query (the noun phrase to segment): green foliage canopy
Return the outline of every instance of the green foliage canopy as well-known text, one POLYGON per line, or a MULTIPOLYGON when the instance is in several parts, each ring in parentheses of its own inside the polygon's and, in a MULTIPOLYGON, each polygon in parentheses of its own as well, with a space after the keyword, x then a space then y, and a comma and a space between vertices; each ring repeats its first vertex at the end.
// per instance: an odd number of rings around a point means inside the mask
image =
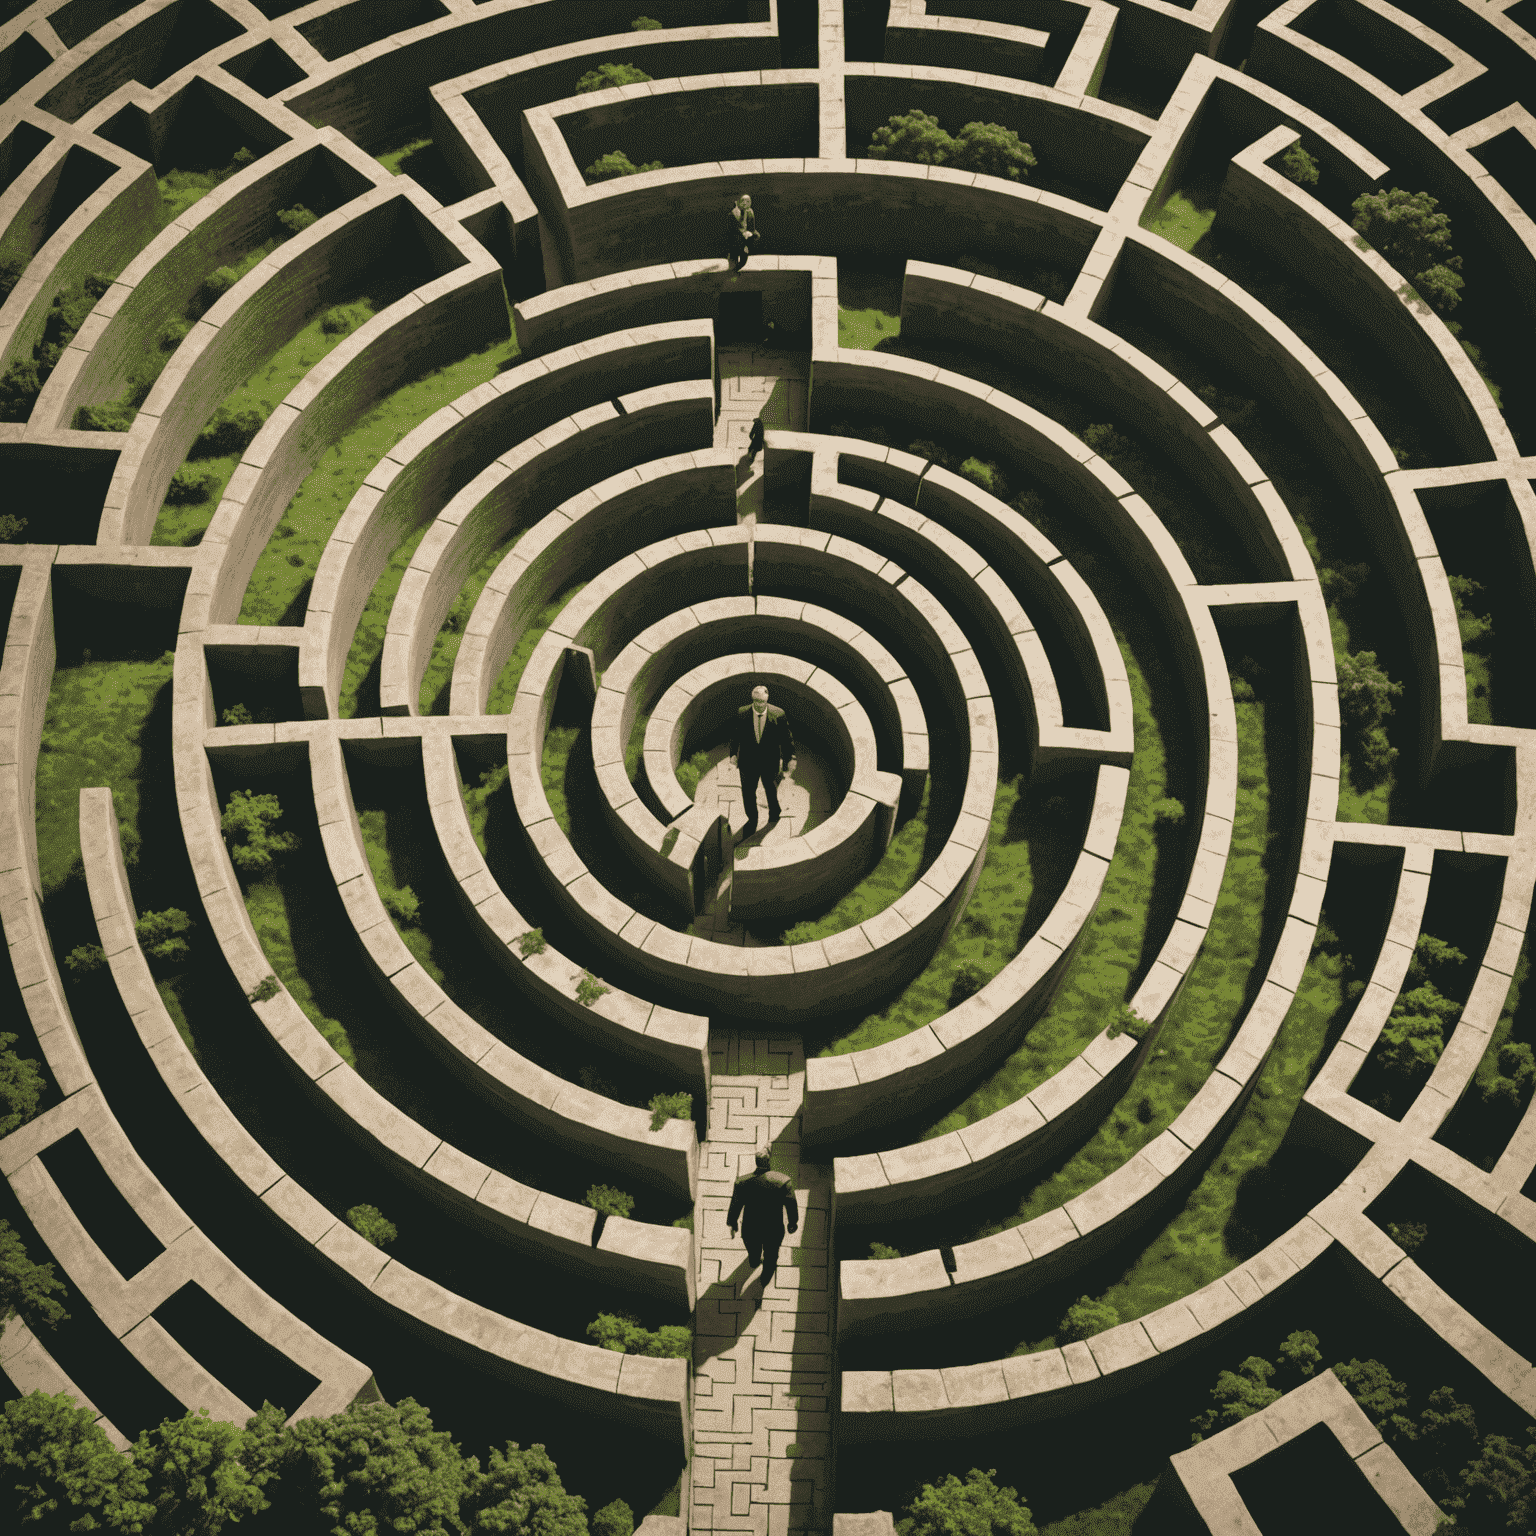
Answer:
POLYGON ((575 88, 576 93, 588 93, 650 81, 653 77, 633 64, 608 62, 580 76, 575 88))
POLYGON ((272 827, 284 815, 276 795, 238 791, 233 792, 221 819, 221 827, 227 840, 232 861, 242 875, 258 879, 270 873, 278 856, 296 848, 300 842, 296 834, 275 832, 272 827))
POLYGON ((896 1525, 902 1536, 1035 1536, 1036 1527, 1027 1506, 1020 1502, 1016 1489, 1009 1487, 999 1488, 995 1483, 996 1470, 970 1469, 964 1483, 951 1472, 940 1485, 926 1484, 908 1507, 906 1517, 896 1525))

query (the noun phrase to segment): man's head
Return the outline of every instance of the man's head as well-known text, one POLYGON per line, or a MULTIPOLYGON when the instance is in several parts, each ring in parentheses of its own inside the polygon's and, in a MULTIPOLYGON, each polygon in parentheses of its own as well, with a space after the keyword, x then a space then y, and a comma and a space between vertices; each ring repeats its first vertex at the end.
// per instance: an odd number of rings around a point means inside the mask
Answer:
POLYGON ((754 713, 761 715, 765 713, 768 706, 769 693, 767 687, 759 684, 752 692, 752 706, 754 713))
POLYGON ((770 1171, 771 1167, 771 1156, 767 1152, 757 1153, 755 1158, 756 1170, 760 1173, 770 1171))
POLYGON ((746 194, 741 194, 738 200, 738 206, 743 208, 750 209, 751 205, 751 200, 750 196, 746 194))

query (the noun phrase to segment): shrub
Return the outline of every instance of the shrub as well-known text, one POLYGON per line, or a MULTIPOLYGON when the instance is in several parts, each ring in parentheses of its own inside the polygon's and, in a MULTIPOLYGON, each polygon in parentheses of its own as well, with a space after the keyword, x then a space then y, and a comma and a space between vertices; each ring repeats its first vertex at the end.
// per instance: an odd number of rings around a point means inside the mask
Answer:
POLYGON ((893 1246, 876 1241, 871 1241, 869 1255, 870 1260, 881 1261, 902 1258, 901 1251, 893 1246))
POLYGON ((1460 1005, 1442 995, 1429 975, 1429 967, 1464 964, 1465 954, 1430 934, 1420 934, 1408 972, 1408 980, 1420 983, 1399 995, 1381 1035, 1376 1059, 1386 1071, 1400 1077, 1413 1077, 1434 1066, 1444 1049, 1444 1029, 1460 1015, 1460 1005))
POLYGON ((253 723, 253 716, 248 707, 242 703, 237 703, 223 710, 221 717, 221 724, 225 726, 234 726, 245 725, 253 723))
POLYGON ((548 947, 541 928, 534 928, 523 933, 517 940, 520 953, 525 959, 544 952, 548 947))
POLYGON ((345 336, 373 316, 372 306, 365 299, 351 304, 336 306, 326 311, 321 320, 321 332, 328 336, 345 336))
POLYGON ((122 401, 113 401, 98 404, 81 406, 76 410, 73 425, 76 430, 94 431, 127 432, 131 427, 138 413, 137 408, 122 401))
POLYGON ((273 825, 284 815, 276 795, 256 795, 249 791, 234 791, 221 819, 221 827, 226 837, 232 861, 243 876, 260 879, 272 871, 277 857, 299 846, 299 839, 295 834, 274 832, 273 825))
POLYGON ((1501 1103, 1517 1109, 1523 1108, 1530 1098, 1533 1086, 1536 1082, 1536 1054, 1529 1043, 1506 1041, 1500 1046, 1497 1057, 1497 1075, 1479 1085, 1485 1103, 1501 1103))
POLYGON ((259 431, 266 418, 262 411, 251 407, 236 411, 225 405, 221 405, 195 440, 191 457, 220 457, 243 452, 259 431))
POLYGON ((591 1518, 590 1525, 592 1536, 632 1536, 635 1524, 633 1510, 623 1499, 616 1499, 596 1512, 591 1518))
POLYGON ((583 172, 588 183, 592 183, 663 169, 663 163, 657 160, 636 166, 623 151, 615 150, 602 156, 583 172))
POLYGON ((27 420, 41 388, 42 380, 38 364, 34 359, 24 359, 11 364, 0 377, 0 422, 23 422, 27 420))
POLYGON ((656 30, 663 29, 663 23, 657 20, 642 15, 634 19, 631 24, 631 29, 636 31, 643 30, 656 30))
POLYGON ((309 228, 316 223, 319 215, 300 204, 279 212, 276 216, 276 222, 283 232, 282 238, 291 238, 309 228))
POLYGON ((89 974, 100 970, 106 963, 105 950, 98 944, 88 944, 75 947, 66 957, 66 965, 73 974, 89 974))
POLYGON ((909 444, 909 451, 916 456, 926 459, 946 469, 954 471, 959 469, 960 460, 937 442, 925 439, 916 439, 909 444))
MULTIPOLYGON (((5 1489, 0 1509, 13 1530, 141 1532, 156 1511, 145 1500, 147 1477, 135 1458, 122 1456, 110 1442, 91 1409, 80 1407, 69 1393, 50 1395, 39 1390, 6 1402, 0 1410, 0 1481, 5 1489)), ((164 1525, 156 1529, 194 1529, 164 1525)))
POLYGON ((971 122, 964 126, 954 141, 953 164, 956 168, 1016 181, 1023 179, 1038 163, 1030 145, 1021 142, 1017 133, 996 123, 971 122))
POLYGON ((1389 1370, 1379 1361, 1353 1359, 1347 1364, 1335 1364, 1332 1370, 1373 1423, 1379 1426, 1407 1406, 1406 1385, 1393 1378, 1389 1370))
POLYGON ((143 912, 135 923, 135 933, 141 947, 149 957, 170 964, 184 963, 190 955, 190 947, 185 937, 195 926, 186 912, 176 907, 159 912, 143 912))
POLYGON ((364 1239, 374 1246, 380 1248, 398 1238, 398 1229, 375 1207, 368 1204, 359 1204, 349 1209, 346 1214, 347 1221, 364 1239))
POLYGON ((694 1215, 690 1213, 674 1220, 672 1224, 674 1228, 684 1229, 691 1232, 694 1231, 694 1215))
POLYGON ((269 973, 248 996, 248 1001, 255 1003, 264 1002, 276 996, 282 989, 275 975, 269 973))
POLYGON ((190 332, 191 322, 182 318, 176 318, 167 322, 160 332, 158 339, 158 347, 165 352, 173 352, 190 332))
POLYGON ((583 1201, 598 1213, 627 1219, 632 1213, 635 1202, 633 1197, 615 1187, 600 1184, 589 1187, 583 1201))
POLYGON ((1304 149, 1299 141, 1287 150, 1280 158, 1280 164, 1284 174, 1291 180, 1299 185, 1317 185, 1320 179, 1320 170, 1317 160, 1304 149))
POLYGON ((194 298, 194 308, 199 315, 212 308, 240 279, 241 274, 232 266, 224 266, 217 269, 204 279, 194 298))
POLYGON ((1083 1340, 1117 1326, 1120 1320, 1118 1310, 1107 1301, 1092 1299, 1085 1295, 1069 1307, 1057 1327, 1056 1338, 1062 1344, 1083 1340))
POLYGON ((1081 440, 1098 455, 1112 465, 1134 458, 1135 454, 1133 444, 1110 423, 1097 423, 1087 427, 1081 435, 1081 440))
POLYGON ((1366 785, 1378 783, 1387 777, 1398 754, 1388 741, 1383 724, 1384 718, 1394 712, 1391 700, 1403 693, 1403 685, 1391 680, 1379 666, 1374 650, 1338 656, 1338 684, 1341 718, 1358 780, 1366 785))
POLYGON ((28 525, 28 519, 18 517, 12 514, 2 514, 0 518, 0 542, 13 542, 28 525))
POLYGON ((612 990, 587 970, 576 987, 576 997, 583 1007, 590 1007, 603 996, 607 995, 612 990))
POLYGON ((36 1061, 18 1056, 12 1048, 19 1037, 12 1033, 0 1033, 0 1138, 16 1129, 34 1114, 45 1084, 36 1061))
POLYGON ((390 916, 398 923, 404 926, 418 925, 420 914, 420 903, 411 887, 408 885, 397 889, 388 889, 382 892, 383 903, 390 916))
POLYGON ((953 159, 956 149, 956 141, 940 127, 936 117, 918 110, 891 116, 886 125, 876 128, 866 153, 868 158, 893 160, 932 165, 945 165, 953 159))
POLYGON ((576 93, 588 93, 650 81, 654 77, 630 63, 604 63, 597 68, 582 75, 577 82, 575 88, 576 93))
POLYGON ((0 302, 7 298, 14 289, 25 271, 30 259, 16 250, 0 256, 0 302))
POLYGON ((206 468, 199 469, 184 464, 175 471, 167 487, 165 502, 170 505, 189 505, 206 503, 219 479, 215 472, 206 468))
POLYGON ((1412 1256, 1427 1240, 1429 1233, 1428 1225, 1421 1223, 1404 1222, 1406 1223, 1388 1223, 1385 1228, 1388 1235, 1408 1256, 1412 1256))
POLYGON ((668 1094, 658 1094, 652 1097, 648 1105, 652 1117, 650 1128, 654 1133, 661 1130, 670 1119, 690 1119, 692 1112, 692 1096, 682 1091, 668 1094))
POLYGON ((1151 810, 1154 822, 1176 824, 1182 823, 1185 819, 1186 811, 1182 802, 1175 797, 1164 797, 1153 803, 1151 810))
POLYGON ((964 460, 959 467, 959 473, 991 494, 1005 501, 1009 498, 1006 482, 998 465, 990 461, 985 461, 973 456, 964 460))
POLYGON ((1267 1384, 1275 1373, 1274 1364, 1251 1355, 1243 1361, 1236 1372, 1223 1369, 1210 1393, 1214 1406, 1192 1420, 1192 1441, 1197 1444, 1207 1434, 1224 1429, 1278 1400, 1283 1393, 1267 1384))
POLYGON ((1144 1020, 1134 1011, 1129 1002, 1122 1002, 1117 1008, 1110 1022, 1106 1027, 1107 1036, 1111 1039, 1117 1038, 1124 1033, 1128 1033, 1139 1040, 1150 1021, 1144 1020))
POLYGON ((31 1259, 21 1238, 6 1221, 0 1218, 0 1323, 18 1314, 35 1329, 44 1325, 52 1328, 69 1316, 52 1294, 65 1289, 49 1263, 37 1263, 31 1259))
POLYGON ((687 1327, 679 1325, 664 1325, 650 1335, 643 1353, 652 1358, 690 1359, 692 1352, 692 1333, 687 1327))
POLYGON ((1398 187, 1385 191, 1363 194, 1353 202, 1353 227, 1439 312, 1446 315, 1459 303, 1458 292, 1465 285, 1459 275, 1462 258, 1451 254, 1451 229, 1448 215, 1436 211, 1439 201, 1423 191, 1411 194, 1398 187))
POLYGON ((1015 1488, 999 1488, 994 1484, 995 1468, 984 1472, 973 1467, 963 1483, 951 1472, 940 1485, 926 1484, 908 1506, 907 1517, 898 1526, 903 1536, 1035 1536, 1036 1528, 1028 1508, 1020 1502, 1015 1488))
POLYGON ((1304 1378, 1311 1378, 1322 1358, 1317 1335, 1309 1330, 1293 1331, 1280 1345, 1278 1351, 1281 1368, 1291 1374, 1304 1378))
POLYGON ((706 751, 700 751, 678 766, 676 773, 677 780, 682 791, 691 798, 695 796, 701 779, 710 767, 710 754, 706 751))

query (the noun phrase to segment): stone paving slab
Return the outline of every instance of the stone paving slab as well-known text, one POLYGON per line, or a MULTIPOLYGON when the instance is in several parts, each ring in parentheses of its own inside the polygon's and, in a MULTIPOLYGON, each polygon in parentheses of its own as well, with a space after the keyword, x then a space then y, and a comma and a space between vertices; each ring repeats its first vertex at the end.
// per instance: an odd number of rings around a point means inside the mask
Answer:
POLYGON ((804 1057, 800 1041, 712 1031, 711 1139, 703 1147, 695 1219, 700 1267, 695 1355, 691 1531, 761 1532, 768 1536, 831 1530, 830 1409, 834 1381, 828 1265, 830 1167, 800 1162, 799 1117, 804 1091, 804 1057), (801 1214, 797 1232, 785 1235, 777 1271, 765 1289, 760 1270, 749 1270, 742 1241, 730 1238, 726 1218, 735 1178, 751 1173, 759 1150, 770 1150, 774 1168, 793 1179, 801 1214))

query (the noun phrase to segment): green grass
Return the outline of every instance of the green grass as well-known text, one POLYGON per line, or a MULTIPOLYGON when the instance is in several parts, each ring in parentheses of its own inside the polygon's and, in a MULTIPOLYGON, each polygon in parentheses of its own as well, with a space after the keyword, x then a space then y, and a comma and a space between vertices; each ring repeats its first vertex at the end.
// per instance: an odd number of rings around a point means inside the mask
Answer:
POLYGON ((167 979, 156 982, 157 990, 180 1036, 196 1061, 201 1062, 201 1056, 183 1006, 176 980, 167 979))
POLYGON ((1216 217, 1216 208, 1202 209, 1190 200, 1186 190, 1173 192, 1162 207, 1154 214, 1143 220, 1142 227, 1166 239, 1187 252, 1192 252, 1208 232, 1216 217))
MULTIPOLYGON (((515 340, 505 339, 396 390, 332 447, 311 471, 290 504, 255 567, 241 610, 239 622, 257 624, 302 623, 302 611, 293 614, 313 575, 326 541, 362 482, 390 448, 444 404, 496 376, 507 361, 518 354, 515 340)), ((380 650, 389 604, 404 568, 398 550, 370 600, 358 635, 377 633, 376 648, 380 650)), ((364 664, 360 637, 349 656, 348 675, 352 699, 373 661, 364 664)), ((278 401, 331 346, 327 344, 274 395, 278 401)), ((292 351, 301 339, 318 331, 315 321, 284 352, 292 351)))
POLYGON ((843 348, 873 350, 883 341, 896 338, 901 330, 899 316, 874 308, 853 310, 840 307, 838 313, 838 345, 843 348))
POLYGON ((1166 746, 1152 707, 1149 684, 1124 633, 1115 630, 1130 681, 1136 748, 1132 763, 1124 818, 1100 899, 1059 994, 1013 1054, 960 1105, 924 1132, 924 1140, 967 1126, 1017 1101, 1066 1065, 1098 1034, 1124 999, 1144 942, 1158 853, 1152 807, 1168 794, 1166 746))
POLYGON ((522 535, 523 529, 517 529, 498 544, 470 575, 461 587, 450 614, 435 637, 419 692, 418 709, 424 714, 445 714, 449 712, 453 669, 466 627, 479 596, 504 557, 522 535))
POLYGON ((111 786, 119 821, 137 829, 140 810, 141 732, 161 692, 170 686, 173 659, 169 652, 158 661, 88 662, 56 670, 50 689, 38 761, 36 791, 38 856, 44 896, 61 889, 79 868, 79 792, 84 787, 111 786))
POLYGON ((823 917, 801 922, 784 933, 784 943, 788 945, 818 941, 852 928, 883 911, 909 890, 921 875, 928 828, 927 815, 929 796, 926 785, 922 801, 910 819, 895 834, 876 868, 845 895, 823 917))
POLYGON ((356 1055, 344 1025, 323 1013, 299 967, 293 942, 289 913, 289 900, 285 887, 286 881, 305 878, 299 874, 287 872, 279 865, 278 872, 264 881, 249 886, 245 893, 246 906, 264 952, 275 974, 322 1036, 351 1067, 357 1067, 356 1055))
POLYGON ((1010 840, 1010 826, 1023 794, 1022 778, 999 785, 989 828, 986 865, 960 922, 923 970, 886 1009, 863 1019, 853 1031, 817 1054, 836 1055, 874 1047, 900 1037, 931 1022, 949 1010, 958 976, 965 967, 975 992, 992 980, 1019 951, 1034 884, 1028 840, 1010 840))
POLYGON ((1038 1527, 1039 1536, 1132 1536, 1137 1520, 1156 1488, 1156 1481, 1134 1485, 1092 1509, 1078 1511, 1063 1518, 1038 1527))
POLYGON ((1156 1046, 1131 1089, 1090 1140, 1057 1171, 1037 1183, 1008 1220, 993 1223, 973 1235, 979 1237, 1025 1222, 1058 1208, 1103 1180, 1163 1132, 1205 1082, 1240 1013, 1253 971, 1259 960, 1260 916, 1264 911, 1267 881, 1264 859, 1269 833, 1269 801, 1264 734, 1264 705, 1256 702, 1236 705, 1239 758, 1239 777, 1231 852, 1208 934, 1183 991, 1164 1024, 1156 1046))
POLYGON ((572 836, 572 819, 566 795, 566 778, 571 755, 583 733, 583 727, 552 725, 546 735, 541 762, 541 781, 554 819, 568 838, 572 836))
POLYGON ((571 586, 551 600, 525 629, 511 655, 491 690, 486 711, 492 714, 509 713, 525 669, 539 641, 563 609, 587 584, 583 582, 571 586))

